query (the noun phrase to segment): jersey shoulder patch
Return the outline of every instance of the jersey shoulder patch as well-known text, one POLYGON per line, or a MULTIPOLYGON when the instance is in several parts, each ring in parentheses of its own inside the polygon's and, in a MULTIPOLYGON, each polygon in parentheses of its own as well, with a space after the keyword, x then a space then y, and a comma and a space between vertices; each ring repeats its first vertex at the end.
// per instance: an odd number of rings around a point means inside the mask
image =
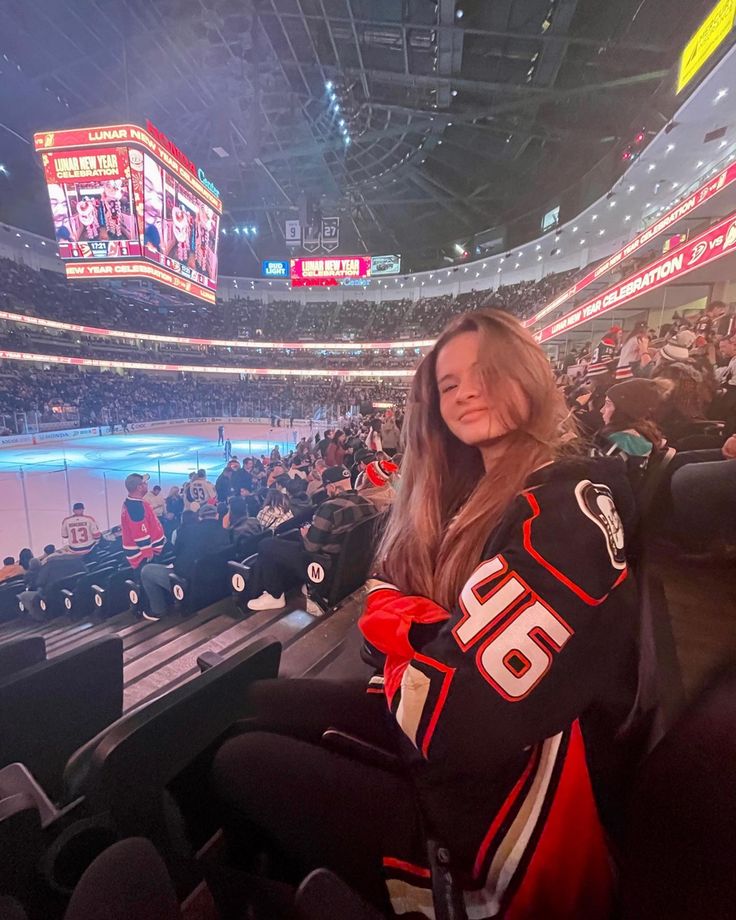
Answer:
POLYGON ((615 506, 612 493, 607 485, 593 483, 588 480, 581 480, 575 488, 575 494, 578 505, 585 516, 595 524, 601 531, 605 539, 608 553, 612 566, 619 571, 625 570, 626 565, 624 531, 623 525, 615 506))

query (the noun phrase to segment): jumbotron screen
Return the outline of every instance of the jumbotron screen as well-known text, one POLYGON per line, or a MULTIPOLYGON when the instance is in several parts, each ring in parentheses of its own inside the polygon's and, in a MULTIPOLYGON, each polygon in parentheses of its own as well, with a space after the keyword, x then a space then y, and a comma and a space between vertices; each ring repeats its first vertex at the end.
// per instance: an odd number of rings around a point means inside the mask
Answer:
POLYGON ((55 234, 68 279, 142 277, 214 303, 217 285, 219 224, 222 207, 217 190, 182 152, 149 123, 147 131, 133 125, 39 133, 33 139, 41 157, 50 200, 55 234))

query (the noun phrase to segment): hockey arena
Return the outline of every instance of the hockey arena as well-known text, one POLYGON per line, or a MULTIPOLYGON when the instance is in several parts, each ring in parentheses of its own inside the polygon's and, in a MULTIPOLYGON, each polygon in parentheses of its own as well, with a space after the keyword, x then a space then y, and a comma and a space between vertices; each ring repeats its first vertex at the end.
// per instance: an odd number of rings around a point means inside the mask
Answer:
POLYGON ((736 755, 736 0, 0 0, 0 920, 730 920, 735 917, 736 755))

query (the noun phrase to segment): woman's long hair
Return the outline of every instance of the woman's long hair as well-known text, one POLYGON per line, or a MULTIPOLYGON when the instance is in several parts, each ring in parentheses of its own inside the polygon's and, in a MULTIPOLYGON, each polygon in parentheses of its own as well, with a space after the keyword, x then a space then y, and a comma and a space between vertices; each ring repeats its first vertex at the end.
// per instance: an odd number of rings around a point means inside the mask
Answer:
POLYGON ((449 610, 461 588, 479 562, 486 542, 533 470, 556 457, 564 445, 574 439, 574 427, 555 383, 549 362, 529 332, 509 314, 492 308, 465 314, 452 321, 419 366, 412 383, 402 435, 403 458, 401 484, 376 556, 378 570, 405 593, 425 595, 449 610), (486 474, 479 449, 465 445, 453 435, 442 420, 436 376, 437 358, 443 347, 454 337, 469 330, 480 333, 479 370, 488 403, 506 423, 510 432, 498 441, 496 458, 486 474))

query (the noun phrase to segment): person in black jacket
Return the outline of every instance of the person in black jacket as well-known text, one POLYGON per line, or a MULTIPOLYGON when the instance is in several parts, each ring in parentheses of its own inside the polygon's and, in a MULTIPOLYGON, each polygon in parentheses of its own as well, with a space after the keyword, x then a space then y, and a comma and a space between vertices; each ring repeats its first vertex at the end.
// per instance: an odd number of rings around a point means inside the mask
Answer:
POLYGON ((213 505, 205 504, 199 510, 197 522, 191 526, 180 528, 174 545, 175 551, 175 560, 172 566, 153 563, 146 565, 141 572, 141 582, 148 599, 148 610, 143 613, 143 617, 148 620, 157 621, 166 613, 170 600, 170 583, 169 576, 172 571, 181 576, 189 576, 196 561, 203 556, 217 551, 231 542, 230 532, 224 529, 218 519, 217 510, 213 505))
POLYGON ((228 739, 214 758, 213 779, 229 844, 242 858, 244 845, 275 847, 295 884, 316 867, 329 867, 385 915, 436 917, 428 840, 445 849, 447 870, 433 879, 446 895, 446 874, 474 920, 563 920, 611 917, 615 881, 600 812, 619 783, 603 784, 630 726, 639 725, 637 601, 626 553, 635 507, 622 464, 574 455, 574 431, 546 357, 528 331, 507 312, 485 309, 454 319, 416 370, 408 405, 401 483, 379 545, 360 628, 367 641, 386 655, 382 683, 336 682, 317 679, 255 682, 245 695, 249 731, 228 739), (325 747, 322 734, 329 726, 391 751, 398 762, 394 771, 325 747))

